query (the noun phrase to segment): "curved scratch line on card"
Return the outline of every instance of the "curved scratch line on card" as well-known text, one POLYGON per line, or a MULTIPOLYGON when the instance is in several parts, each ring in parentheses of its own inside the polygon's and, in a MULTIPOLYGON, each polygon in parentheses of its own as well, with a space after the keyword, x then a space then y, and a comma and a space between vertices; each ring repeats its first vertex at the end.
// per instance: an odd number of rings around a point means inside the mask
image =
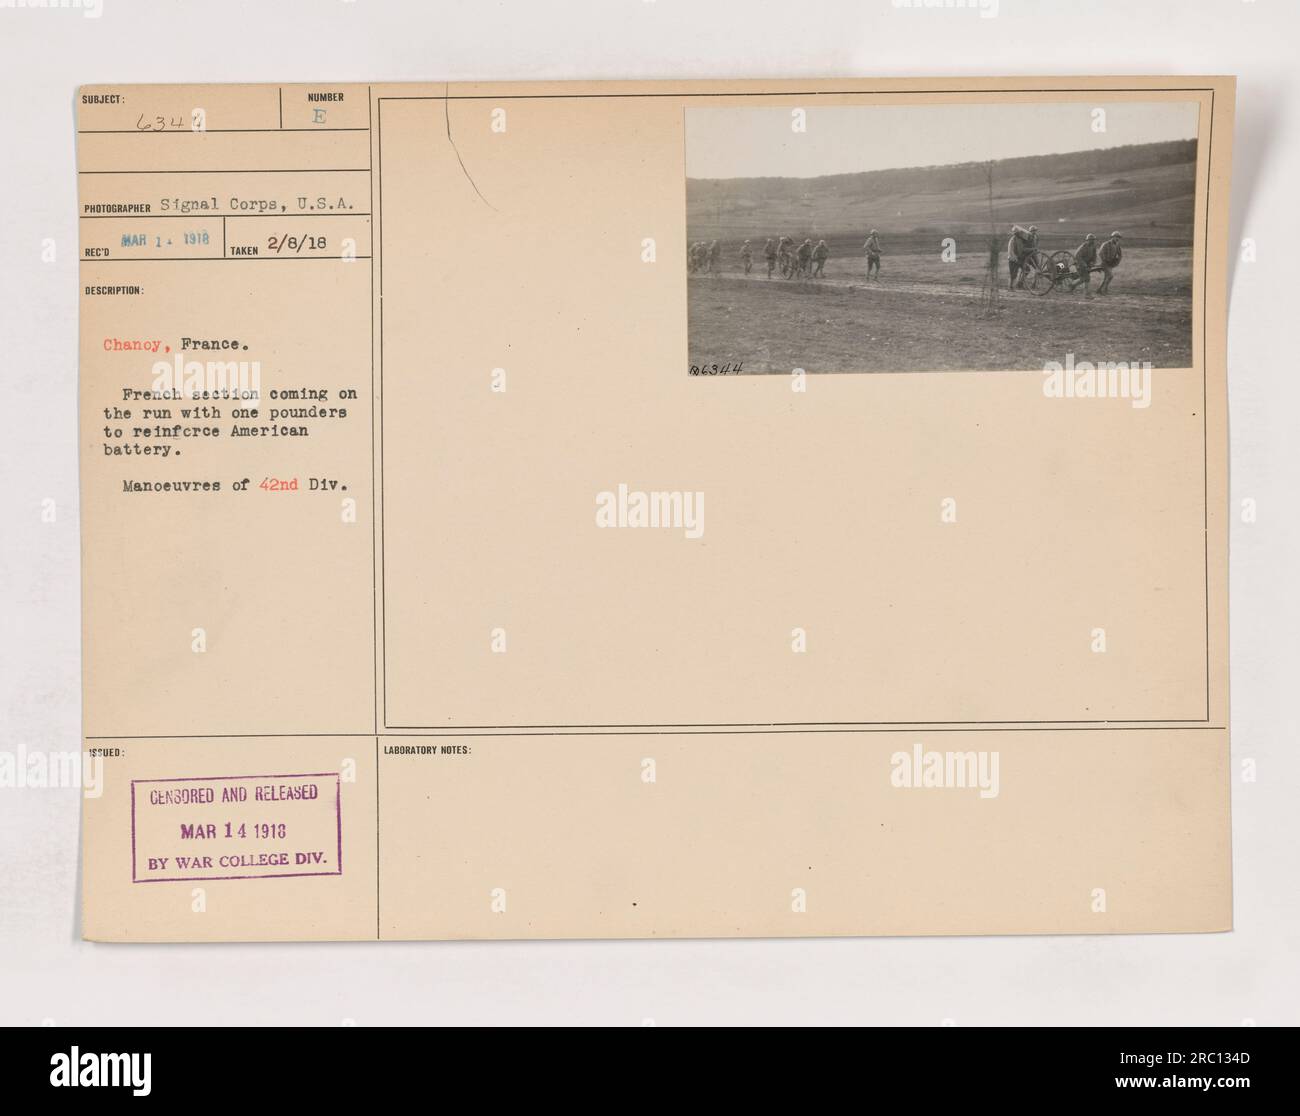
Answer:
POLYGON ((468 170, 452 135, 449 110, 449 83, 445 87, 444 99, 445 121, 447 138, 455 153, 462 172, 480 199, 486 205, 495 212, 498 212, 482 193, 468 170))

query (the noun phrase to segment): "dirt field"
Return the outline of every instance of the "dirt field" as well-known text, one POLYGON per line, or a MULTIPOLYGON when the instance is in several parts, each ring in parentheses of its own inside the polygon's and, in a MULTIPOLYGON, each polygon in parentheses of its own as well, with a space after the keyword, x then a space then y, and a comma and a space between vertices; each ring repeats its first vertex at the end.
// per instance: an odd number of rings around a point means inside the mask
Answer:
POLYGON ((1144 247, 1127 252, 1106 297, 1094 295, 1101 275, 1093 275, 1094 297, 1058 290, 1040 297, 1024 291, 1008 291, 1004 259, 997 314, 981 318, 982 262, 976 253, 945 264, 935 250, 884 256, 881 282, 867 282, 861 257, 831 258, 820 281, 768 279, 760 253, 750 277, 743 276, 737 259, 723 260, 721 275, 689 277, 689 362, 693 369, 728 364, 742 373, 788 373, 797 366, 813 372, 1041 369, 1047 361, 1064 361, 1068 352, 1079 360, 1149 362, 1156 368, 1191 366, 1191 249, 1144 247))

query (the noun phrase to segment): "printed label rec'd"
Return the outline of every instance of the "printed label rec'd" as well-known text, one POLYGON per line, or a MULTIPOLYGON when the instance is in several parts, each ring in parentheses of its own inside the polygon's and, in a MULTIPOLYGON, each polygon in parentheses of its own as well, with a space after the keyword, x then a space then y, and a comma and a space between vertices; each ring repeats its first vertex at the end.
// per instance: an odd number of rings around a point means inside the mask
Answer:
POLYGON ((132 882, 163 882, 341 875, 341 782, 338 772, 326 773, 131 780, 132 882))

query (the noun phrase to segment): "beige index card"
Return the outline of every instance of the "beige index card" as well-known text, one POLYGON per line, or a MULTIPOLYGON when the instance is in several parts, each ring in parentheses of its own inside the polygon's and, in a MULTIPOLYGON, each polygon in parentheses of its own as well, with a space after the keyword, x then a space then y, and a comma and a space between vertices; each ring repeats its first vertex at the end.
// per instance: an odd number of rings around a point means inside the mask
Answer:
POLYGON ((84 87, 78 93, 85 743, 99 777, 84 804, 84 935, 110 941, 1080 933, 1225 930, 1231 927, 1227 674, 1226 271, 1234 79, 1113 77, 648 83, 84 87))

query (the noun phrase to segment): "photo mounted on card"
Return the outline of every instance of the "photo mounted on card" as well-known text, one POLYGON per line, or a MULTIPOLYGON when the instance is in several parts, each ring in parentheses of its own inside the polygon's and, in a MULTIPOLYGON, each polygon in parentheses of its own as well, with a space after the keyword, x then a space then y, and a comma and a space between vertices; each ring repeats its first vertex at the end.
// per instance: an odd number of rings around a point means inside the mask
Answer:
POLYGON ((78 92, 84 731, 97 774, 84 806, 84 933, 97 941, 166 941, 1169 932, 1231 927, 1227 714, 1226 307, 1233 78, 1100 77, 642 83, 90 86, 78 92))

